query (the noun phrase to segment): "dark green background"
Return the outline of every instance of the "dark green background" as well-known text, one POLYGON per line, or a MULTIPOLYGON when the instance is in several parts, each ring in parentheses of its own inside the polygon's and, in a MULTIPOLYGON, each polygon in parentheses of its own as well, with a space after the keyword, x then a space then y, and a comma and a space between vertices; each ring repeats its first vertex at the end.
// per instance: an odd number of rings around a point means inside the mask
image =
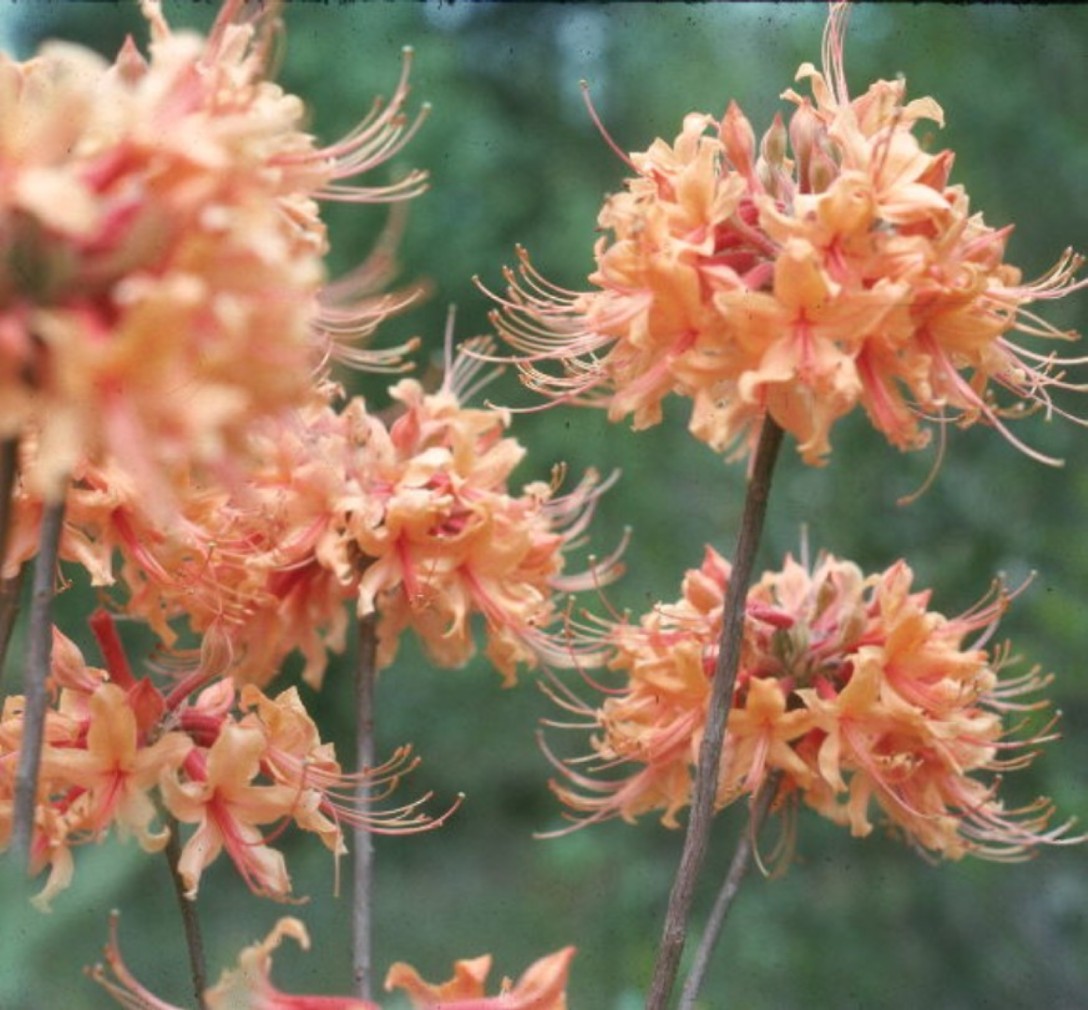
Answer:
MULTIPOLYGON (((411 207, 403 277, 428 276, 437 292, 429 304, 383 330, 386 341, 418 333, 437 351, 448 304, 457 303, 460 337, 486 330, 487 301, 470 284, 475 273, 495 287, 520 241, 547 277, 580 288, 590 267, 596 211, 626 172, 592 127, 577 92, 583 76, 611 133, 625 150, 644 150, 657 135, 673 138, 686 111, 719 113, 735 97, 761 134, 801 61, 819 62, 823 5, 293 4, 287 8, 288 48, 280 80, 314 107, 314 131, 331 141, 363 115, 373 95, 392 90, 403 44, 415 46, 414 95, 434 103, 430 119, 402 161, 431 171, 433 189, 411 207)), ((532 733, 553 708, 529 681, 509 692, 485 666, 435 672, 409 646, 379 684, 381 750, 411 740, 426 762, 402 790, 435 791, 439 807, 464 790, 465 806, 444 830, 428 836, 378 841, 376 964, 408 959, 429 978, 446 978, 452 959, 492 951, 499 976, 569 942, 579 947, 570 985, 571 1010, 625 1010, 640 1007, 681 837, 649 819, 635 828, 614 823, 546 842, 530 836, 562 823, 532 733)), ((1052 849, 1028 865, 928 864, 878 832, 861 842, 802 810, 796 860, 785 879, 747 881, 709 981, 705 1006, 771 1010, 798 1008, 1078 1008, 1088 1004, 1088 857, 1083 849, 1052 849)), ((836 427, 832 462, 820 471, 803 467, 789 446, 780 464, 762 560, 769 567, 796 546, 805 523, 810 542, 873 569, 905 556, 946 614, 964 610, 1002 570, 1016 583, 1033 569, 1040 573, 1003 625, 1025 657, 1054 671, 1064 735, 1037 764, 1008 783, 1011 798, 1050 792, 1066 814, 1088 811, 1088 554, 1084 534, 1088 489, 1088 433, 1065 421, 1026 420, 1016 430, 1029 443, 1068 460, 1063 470, 1049 469, 1021 455, 992 431, 953 432, 942 471, 927 495, 907 509, 894 503, 923 482, 932 454, 903 455, 886 445, 858 414, 836 427)), ((910 97, 931 93, 944 107, 948 126, 934 140, 958 152, 954 175, 994 226, 1016 222, 1009 258, 1035 277, 1068 245, 1086 247, 1088 7, 866 5, 855 12, 847 43, 847 71, 855 93, 876 77, 907 76, 910 97)), ((594 546, 603 553, 632 525, 627 576, 610 597, 633 610, 677 595, 679 580, 709 540, 728 554, 742 495, 743 468, 726 465, 685 433, 687 404, 675 403, 662 427, 636 435, 595 413, 562 410, 518 417, 513 432, 532 448, 520 478, 543 478, 555 461, 624 471, 594 525, 594 546)), ((107 909, 121 907, 123 947, 135 972, 166 998, 186 1003, 186 961, 163 860, 112 840, 77 852, 76 882, 46 918, 5 901, 0 919, 0 1008, 99 1008, 111 1004, 79 974, 105 939, 107 909)), ((213 975, 282 914, 300 914, 315 939, 308 956, 287 949, 277 960, 276 980, 295 991, 346 992, 349 972, 347 900, 332 898, 332 862, 314 838, 292 835, 283 840, 303 907, 285 909, 252 897, 224 858, 205 875, 200 903, 213 975)), ((131 5, 28 3, 5 7, 25 57, 44 34, 85 41, 112 55, 127 30, 145 38, 131 5)), ((363 255, 383 216, 373 209, 348 207, 332 215, 336 263, 345 268, 363 255)), ((351 678, 335 668, 321 697, 306 699, 347 753, 351 678)), ((729 811, 718 822, 703 909, 729 858, 741 811, 729 811)), ((1085 328, 1088 295, 1046 310, 1055 323, 1085 328)), ((72 591, 63 602, 64 619, 79 641, 88 597, 72 591)), ((171 5, 173 21, 207 26, 212 5, 171 5)), ((513 379, 489 390, 497 401, 521 402, 513 379)), ((361 386, 378 403, 381 385, 361 386)))

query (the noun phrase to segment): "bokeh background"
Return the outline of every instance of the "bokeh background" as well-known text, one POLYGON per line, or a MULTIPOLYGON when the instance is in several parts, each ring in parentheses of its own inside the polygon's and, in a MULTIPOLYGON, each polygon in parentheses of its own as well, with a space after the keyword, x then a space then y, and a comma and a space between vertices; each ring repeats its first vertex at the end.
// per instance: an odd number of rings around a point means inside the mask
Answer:
MULTIPOLYGON (((628 151, 674 135, 688 110, 720 114, 735 97, 761 134, 801 61, 819 62, 823 4, 288 4, 282 83, 312 105, 314 132, 330 141, 351 127, 398 76, 401 46, 414 46, 413 94, 434 109, 401 161, 431 171, 432 190, 410 207, 401 276, 431 280, 432 300, 382 331, 382 343, 418 334, 437 355, 448 306, 456 303, 459 337, 487 331, 487 302, 471 283, 475 274, 496 288, 520 241, 546 275, 562 285, 585 286, 599 205, 626 173, 589 121, 577 87, 583 77, 612 136, 628 151)), ((575 1010, 633 1010, 641 1005, 681 837, 650 818, 636 826, 609 823, 549 841, 532 836, 563 824, 533 732, 555 709, 528 677, 511 691, 482 663, 457 671, 431 670, 410 642, 379 684, 379 751, 412 741, 425 762, 403 788, 434 792, 437 809, 464 791, 464 807, 439 833, 377 842, 377 967, 407 959, 431 979, 446 978, 452 959, 492 951, 498 973, 517 974, 536 957, 566 944, 577 945, 569 999, 575 1010)), ((782 880, 748 879, 706 988, 705 1007, 977 1010, 988 1007, 1072 1009, 1088 1005, 1088 849, 1053 849, 1026 865, 930 864, 878 831, 862 842, 802 810, 795 862, 782 880)), ((1062 420, 1027 419, 1015 429, 1030 444, 1067 460, 1064 469, 1042 467, 987 430, 952 432, 940 476, 919 502, 903 508, 895 501, 922 485, 934 455, 897 453, 855 416, 837 426, 830 464, 809 470, 786 448, 776 479, 762 561, 771 567, 802 538, 876 570, 905 555, 941 611, 956 614, 983 594, 998 571, 1014 582, 1038 573, 1002 626, 1021 654, 1057 674, 1053 692, 1064 733, 1031 770, 1008 782, 1013 798, 1050 793, 1066 814, 1088 813, 1088 432, 1062 420)), ((910 97, 931 93, 944 106, 947 125, 932 142, 958 152, 954 174, 992 225, 1016 224, 1009 258, 1036 277, 1069 245, 1088 248, 1088 7, 986 5, 863 5, 854 13, 847 43, 847 71, 855 92, 877 77, 907 76, 910 97)), ((595 413, 565 409, 517 416, 513 433, 531 448, 521 478, 544 478, 554 462, 624 472, 593 524, 594 549, 604 554, 632 526, 627 577, 608 594, 615 605, 642 612, 654 599, 675 599, 683 570, 697 564, 707 541, 730 553, 743 490, 743 467, 725 464, 685 433, 687 405, 677 402, 660 428, 635 434, 595 413)), ((106 1008, 111 1001, 79 972, 99 957, 109 908, 120 907, 122 942, 130 965, 148 986, 180 1005, 189 1005, 183 942, 164 861, 112 840, 78 851, 75 884, 45 917, 5 900, 0 907, 0 1008, 106 1008)), ((282 838, 302 906, 285 908, 252 897, 223 858, 205 876, 199 902, 213 976, 284 913, 301 915, 314 937, 312 952, 282 951, 275 978, 288 991, 346 993, 350 969, 347 899, 334 897, 332 860, 313 838, 282 838)), ((47 36, 82 42, 112 57, 126 34, 147 38, 134 4, 5 4, 2 25, 7 46, 23 59, 47 36)), ((380 210, 350 207, 330 215, 336 270, 359 260, 383 222, 380 210)), ((320 697, 306 696, 346 754, 351 742, 349 660, 335 665, 320 697)), ((742 810, 729 810, 718 819, 699 915, 708 908, 741 824, 742 810)), ((61 602, 65 630, 91 649, 82 624, 94 601, 77 583, 61 602)), ((1088 329, 1088 294, 1047 310, 1060 325, 1088 329)), ((173 23, 207 28, 214 5, 167 4, 173 23)), ((488 391, 498 402, 522 403, 515 380, 507 376, 488 391)), ((381 404, 381 383, 358 387, 381 404)))

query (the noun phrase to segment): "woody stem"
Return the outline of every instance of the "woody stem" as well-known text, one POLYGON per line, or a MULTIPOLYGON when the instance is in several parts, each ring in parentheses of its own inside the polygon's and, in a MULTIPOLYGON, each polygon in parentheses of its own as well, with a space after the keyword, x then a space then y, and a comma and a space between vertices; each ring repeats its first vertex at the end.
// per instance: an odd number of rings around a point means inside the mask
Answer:
POLYGON ((697 881, 705 858, 711 825, 725 730, 740 656, 746 598, 765 517, 773 470, 784 432, 768 414, 764 420, 750 472, 732 569, 725 595, 719 651, 713 677, 705 729, 695 775, 691 808, 680 860, 669 899, 663 931, 645 1010, 667 1010, 686 939, 686 932, 697 881))
MULTIPOLYGON (((369 787, 361 781, 355 792, 356 823, 353 830, 354 851, 353 902, 352 924, 353 928, 353 971, 354 995, 363 1000, 371 999, 372 981, 371 947, 372 943, 372 893, 374 853, 370 834, 366 827, 371 801, 369 787)), ((374 694, 376 671, 376 615, 372 614, 360 619, 358 633, 359 650, 355 684, 357 725, 356 766, 360 773, 375 767, 374 724, 374 694)))
POLYGON ((198 1010, 207 1010, 205 995, 207 987, 207 974, 202 934, 195 902, 185 895, 185 885, 179 871, 181 849, 179 832, 180 827, 176 818, 170 816, 168 820, 169 836, 165 851, 177 899, 187 946, 191 977, 198 1010))
POLYGON ((14 510, 13 496, 18 467, 18 442, 16 438, 0 439, 0 569, 2 569, 6 551, 8 536, 14 510))
POLYGON ((777 791, 779 775, 775 774, 765 780, 750 806, 748 823, 739 840, 722 887, 716 899, 681 995, 679 1010, 693 1010, 726 918, 739 891, 740 886, 749 868, 757 837, 777 791))
POLYGON ((7 579, 0 577, 0 687, 3 683, 8 650, 19 612, 19 604, 25 579, 26 566, 22 566, 16 576, 7 579))
POLYGON ((23 568, 15 575, 9 578, 2 577, 6 562, 6 553, 14 506, 13 497, 17 468, 17 438, 8 438, 0 442, 0 683, 2 683, 7 652, 18 611, 18 603, 21 592, 23 568))
POLYGON ((62 530, 65 505, 63 495, 59 501, 45 506, 41 522, 38 552, 34 562, 23 685, 24 703, 22 735, 15 785, 11 845, 17 860, 30 870, 38 783, 47 703, 47 679, 50 672, 53 640, 52 609, 59 543, 62 530))

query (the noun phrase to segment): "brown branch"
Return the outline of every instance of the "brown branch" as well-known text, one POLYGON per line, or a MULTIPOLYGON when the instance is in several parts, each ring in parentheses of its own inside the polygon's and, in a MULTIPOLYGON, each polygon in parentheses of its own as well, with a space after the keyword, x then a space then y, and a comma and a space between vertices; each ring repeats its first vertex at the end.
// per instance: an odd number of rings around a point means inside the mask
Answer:
POLYGON ((7 548, 8 537, 14 511, 13 499, 16 477, 18 473, 18 440, 14 438, 0 440, 0 570, 2 570, 7 548))
MULTIPOLYGON (((370 833, 366 826, 371 803, 370 789, 365 782, 359 782, 355 794, 356 823, 353 830, 354 851, 353 898, 352 925, 353 929, 352 948, 354 995, 364 1000, 371 1000, 373 968, 371 958, 372 936, 373 847, 370 833)), ((355 688, 357 724, 356 767, 360 773, 375 767, 374 722, 374 693, 376 673, 376 615, 372 614, 359 620, 358 637, 359 649, 355 688)))
POLYGON ((187 897, 185 884, 179 871, 181 854, 180 827, 177 819, 171 816, 167 820, 169 836, 164 852, 166 856, 177 900, 186 941, 192 984, 198 1010, 208 1010, 205 995, 207 987, 207 970, 201 929, 195 901, 187 897))
POLYGON ((726 918, 739 891, 740 886, 749 868, 757 837, 777 792, 780 775, 776 771, 765 780, 750 806, 748 823, 739 840, 725 880, 717 897, 681 995, 679 1010, 693 1010, 726 918))
POLYGON ((0 688, 3 684, 7 655, 14 629, 18 617, 20 600, 25 579, 26 566, 22 566, 17 575, 9 579, 0 578, 0 688))
MULTIPOLYGON (((0 441, 0 573, 4 570, 10 528, 14 511, 13 499, 17 467, 17 439, 11 438, 0 441)), ((0 575, 0 685, 3 680, 7 651, 17 617, 25 567, 21 566, 17 574, 10 578, 4 578, 0 575)))
POLYGON ((706 723, 695 777, 690 814, 680 860, 672 888, 646 1010, 666 1010, 675 981, 686 938, 687 926, 698 877, 705 857, 713 817, 722 748, 740 654, 746 599, 767 507, 772 474, 784 432, 768 414, 764 421, 749 477, 732 569, 723 606, 723 623, 718 657, 714 673, 706 723))
POLYGON ((46 505, 42 517, 38 552, 35 558, 27 636, 27 649, 23 688, 24 704, 22 735, 15 785, 11 846, 16 858, 30 871, 33 835, 41 755, 47 704, 47 679, 50 673, 53 636, 52 609, 59 543, 63 525, 64 501, 63 497, 59 502, 46 505))

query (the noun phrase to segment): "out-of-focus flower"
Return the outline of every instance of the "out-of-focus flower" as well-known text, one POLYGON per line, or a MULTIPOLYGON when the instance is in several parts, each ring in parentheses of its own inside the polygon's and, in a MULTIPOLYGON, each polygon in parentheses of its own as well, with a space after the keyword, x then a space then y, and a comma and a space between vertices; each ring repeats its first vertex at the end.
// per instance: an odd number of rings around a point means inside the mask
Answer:
MULTIPOLYGON (((766 573, 748 594, 741 657, 721 761, 717 807, 755 793, 775 774, 777 806, 799 798, 858 837, 869 834, 874 804, 890 827, 920 849, 954 860, 966 855, 1006 860, 1028 857, 1042 844, 1080 841, 1069 834, 1071 822, 1050 828, 1054 807, 1046 798, 1009 810, 997 796, 1000 773, 1031 764, 1041 743, 1053 738, 1053 720, 1031 730, 1023 715, 1047 705, 1017 700, 1049 683, 1035 668, 1017 677, 1001 678, 1008 650, 984 648, 1009 600, 1004 590, 957 618, 947 618, 928 608, 930 592, 911 590, 912 573, 903 561, 876 575, 865 576, 855 565, 824 555, 811 570, 788 557, 782 571, 766 573)), ((636 625, 616 622, 598 634, 615 649, 610 665, 628 678, 594 711, 566 697, 565 705, 592 716, 594 756, 600 771, 628 772, 624 777, 598 777, 557 761, 566 779, 552 786, 563 801, 584 816, 578 823, 661 810, 666 825, 689 803, 717 655, 730 565, 709 547, 700 569, 687 572, 680 601, 657 607, 636 625)))
MULTIPOLYGON (((399 962, 390 969, 384 988, 405 990, 417 1010, 568 1010, 565 993, 570 963, 576 950, 570 946, 535 962, 515 984, 505 979, 498 995, 488 998, 483 991, 491 962, 490 956, 457 961, 453 980, 440 985, 426 984, 411 967, 399 962)), ((241 951, 237 968, 225 970, 216 985, 205 992, 208 1010, 381 1010, 377 1004, 351 997, 292 995, 277 989, 271 982, 272 955, 285 936, 296 940, 305 951, 311 944, 304 924, 292 917, 282 918, 264 940, 241 951)), ((111 916, 109 942, 105 949, 106 965, 97 965, 88 973, 128 1010, 179 1010, 148 991, 132 974, 122 958, 117 937, 117 913, 111 916)))
POLYGON ((492 322, 513 349, 525 384, 559 401, 605 406, 614 421, 630 416, 636 429, 660 422, 662 400, 672 392, 693 400, 690 431, 718 451, 748 452, 765 415, 795 436, 805 462, 819 464, 829 453, 833 422, 861 404, 876 428, 900 449, 919 449, 930 439, 925 421, 990 424, 1023 449, 1003 422, 1036 406, 1061 413, 1050 399, 1070 361, 1020 348, 1008 338, 1012 331, 1062 340, 1076 336, 1042 322, 1027 307, 1084 286, 1073 278, 1083 259, 1068 250, 1044 277, 1027 284, 1003 256, 1011 228, 994 229, 970 211, 964 187, 948 183, 953 153, 928 154, 913 131, 921 120, 943 123, 943 112, 930 97, 906 102, 904 81, 878 81, 858 98, 847 93, 842 54, 847 4, 833 4, 824 39, 824 73, 805 63, 796 77, 811 81, 812 100, 788 89, 782 96, 796 106, 788 125, 778 115, 758 145, 751 125, 734 102, 722 118, 690 113, 673 145, 662 140, 625 159, 635 175, 600 210, 593 290, 577 293, 544 281, 521 249, 519 271, 505 271, 510 288, 492 322))
MULTIPOLYGON (((304 104, 266 79, 277 20, 277 5, 225 2, 207 38, 171 30, 155 0, 141 5, 152 29, 149 59, 129 39, 112 65, 73 45, 49 44, 26 64, 0 57, 1 250, 6 269, 0 272, 0 439, 32 435, 39 443, 26 477, 31 494, 57 500, 71 471, 83 460, 119 459, 147 499, 169 502, 170 476, 193 461, 226 468, 245 448, 244 434, 255 419, 298 405, 310 395, 314 374, 341 340, 367 330, 408 296, 377 299, 372 289, 380 262, 322 295, 326 239, 316 200, 382 202, 415 196, 425 183, 418 171, 387 187, 366 187, 350 182, 399 151, 418 125, 403 113, 408 85, 403 77, 393 97, 338 143, 320 148, 303 128, 304 104)), ((387 369, 390 355, 380 352, 372 362, 387 369)))
MULTIPOLYGON (((377 1004, 351 997, 292 995, 279 990, 271 982, 272 955, 285 936, 293 937, 305 951, 311 944, 305 927, 297 918, 281 918, 265 939, 244 949, 239 956, 237 967, 223 972, 217 984, 203 994, 209 1010, 380 1010, 377 1004)), ((180 1010, 182 1009, 157 997, 139 982, 125 964, 119 948, 117 933, 118 914, 111 914, 109 941, 104 951, 106 965, 99 964, 88 970, 89 976, 101 985, 127 1010, 180 1010)))

